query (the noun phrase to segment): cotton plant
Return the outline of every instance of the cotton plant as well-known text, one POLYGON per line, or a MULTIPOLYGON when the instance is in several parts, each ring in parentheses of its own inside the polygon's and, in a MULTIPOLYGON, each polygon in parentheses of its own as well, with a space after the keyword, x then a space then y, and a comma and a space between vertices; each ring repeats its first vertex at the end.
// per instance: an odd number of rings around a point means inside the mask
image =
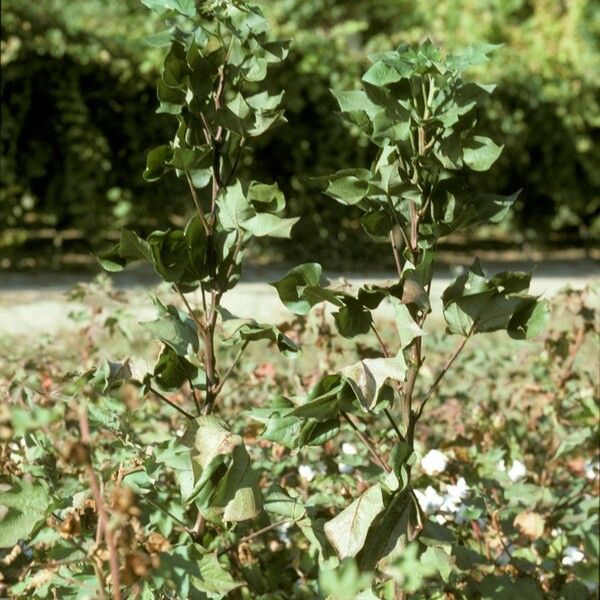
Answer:
MULTIPOLYGON (((502 329, 515 339, 536 337, 548 321, 548 303, 527 293, 532 274, 523 272, 504 272, 488 277, 477 259, 459 275, 441 295, 448 336, 458 337, 457 347, 440 369, 424 368, 426 350, 424 341, 431 304, 430 292, 439 241, 463 228, 504 221, 519 192, 506 196, 476 193, 468 173, 486 172, 499 157, 503 148, 477 129, 478 112, 495 87, 463 80, 461 71, 486 61, 493 46, 472 47, 461 53, 444 56, 429 40, 415 48, 407 45, 371 57, 373 63, 361 79, 361 89, 333 91, 343 118, 363 132, 374 147, 375 158, 369 168, 347 168, 322 178, 326 196, 359 212, 363 234, 388 251, 396 270, 393 280, 377 285, 364 285, 355 290, 331 285, 317 262, 298 265, 273 284, 283 304, 298 316, 307 315, 314 306, 325 302, 333 308, 333 321, 340 336, 349 339, 372 334, 380 355, 361 359, 335 371, 326 372, 303 396, 277 400, 268 414, 263 408, 256 417, 265 425, 262 437, 295 450, 336 440, 343 430, 350 432, 369 454, 370 468, 379 474, 366 489, 323 524, 323 535, 311 543, 324 564, 333 552, 339 560, 354 559, 362 571, 381 568, 415 539, 434 546, 425 513, 444 507, 447 515, 457 515, 470 490, 464 478, 438 492, 439 483, 417 494, 413 487, 413 474, 418 473, 415 443, 419 424, 449 370, 474 336, 502 329), (393 307, 397 338, 390 344, 380 332, 375 310, 387 303, 393 307), (423 389, 423 373, 435 373, 430 389, 423 389), (380 416, 389 426, 383 430, 372 426, 380 416)), ((440 449, 428 448, 420 462, 419 470, 434 479, 444 477, 450 459, 440 449)), ((513 466, 512 474, 519 479, 523 475, 513 466)))

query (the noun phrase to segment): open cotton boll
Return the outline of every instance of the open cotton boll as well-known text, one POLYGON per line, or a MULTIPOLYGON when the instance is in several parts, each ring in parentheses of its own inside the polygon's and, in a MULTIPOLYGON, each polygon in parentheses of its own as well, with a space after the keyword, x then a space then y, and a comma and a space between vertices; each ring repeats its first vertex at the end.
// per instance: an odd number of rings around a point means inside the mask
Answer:
POLYGON ((444 453, 436 449, 432 449, 421 459, 421 467, 427 475, 433 475, 441 473, 446 469, 448 462, 448 458, 444 453))
POLYGON ((444 499, 432 486, 428 486, 425 491, 415 490, 415 494, 421 507, 425 513, 430 513, 434 512, 441 507, 444 499))
POLYGON ((584 560, 585 556, 579 549, 573 546, 567 546, 563 552, 562 564, 566 566, 571 566, 584 560))
POLYGON ((446 491, 441 508, 446 512, 455 513, 459 512, 463 504, 462 500, 469 494, 469 487, 466 483, 465 479, 461 476, 455 485, 448 485, 446 491))
POLYGON ((298 472, 301 478, 309 482, 313 480, 316 474, 313 468, 308 465, 300 465, 298 468, 298 472))
POLYGON ((515 460, 512 464, 510 469, 509 469, 507 474, 511 481, 515 482, 524 478, 527 476, 527 470, 525 466, 521 461, 515 460))
POLYGON ((338 469, 339 473, 344 474, 349 474, 353 472, 353 467, 350 465, 343 463, 339 463, 338 465, 338 469))
POLYGON ((287 545, 291 544, 291 539, 288 532, 292 528, 293 524, 291 522, 287 522, 280 525, 276 528, 277 535, 281 541, 287 545))
POLYGON ((589 480, 594 480, 599 476, 600 472, 600 462, 594 462, 590 459, 585 463, 584 468, 585 477, 589 480))
POLYGON ((343 453, 350 455, 356 455, 357 451, 356 447, 352 444, 347 442, 344 442, 341 448, 343 453))

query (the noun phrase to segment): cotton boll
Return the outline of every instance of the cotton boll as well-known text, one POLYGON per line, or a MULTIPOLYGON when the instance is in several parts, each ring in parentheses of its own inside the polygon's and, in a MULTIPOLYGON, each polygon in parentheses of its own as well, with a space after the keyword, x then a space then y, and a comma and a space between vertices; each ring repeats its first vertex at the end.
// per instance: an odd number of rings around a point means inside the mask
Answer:
POLYGON ((282 542, 287 545, 291 544, 291 539, 288 532, 293 525, 290 521, 286 523, 284 523, 276 528, 277 535, 282 542))
POLYGON ((446 491, 441 508, 446 512, 457 513, 461 508, 463 503, 462 500, 469 495, 469 487, 466 483, 465 479, 461 476, 455 485, 448 485, 446 491))
POLYGON ((415 490, 415 494, 421 507, 425 513, 432 513, 439 509, 442 505, 444 499, 432 486, 428 486, 425 491, 415 490))
POLYGON ((514 460, 511 467, 508 471, 508 477, 514 482, 521 480, 527 476, 527 470, 525 466, 521 461, 514 460))
POLYGON ((344 442, 341 448, 343 453, 350 455, 355 455, 357 454, 357 450, 355 446, 354 445, 350 443, 344 442))
POLYGON ((562 564, 566 566, 572 566, 584 560, 586 556, 579 549, 573 546, 567 546, 563 553, 564 555, 562 560, 562 564))
POLYGON ((444 472, 448 463, 448 458, 444 453, 436 449, 432 449, 421 459, 421 467, 427 475, 435 475, 444 472))
POLYGON ((301 478, 309 482, 313 480, 316 474, 314 470, 308 465, 300 465, 298 468, 298 472, 301 478))
POLYGON ((589 480, 593 480, 597 478, 600 473, 600 462, 596 461, 588 460, 584 465, 584 469, 585 477, 589 480))
POLYGON ((338 465, 338 469, 339 473, 344 474, 349 474, 353 472, 353 467, 350 465, 343 463, 339 463, 338 465))

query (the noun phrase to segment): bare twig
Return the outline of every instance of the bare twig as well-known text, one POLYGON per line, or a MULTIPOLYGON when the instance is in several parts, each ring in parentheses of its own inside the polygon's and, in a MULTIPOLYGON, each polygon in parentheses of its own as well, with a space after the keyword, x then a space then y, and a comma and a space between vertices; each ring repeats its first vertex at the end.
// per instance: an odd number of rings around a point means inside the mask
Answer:
POLYGON ((471 335, 469 332, 469 335, 465 336, 459 345, 448 360, 444 367, 437 376, 432 385, 419 404, 414 417, 416 421, 421 417, 425 405, 437 388, 440 382, 464 348, 471 335))
POLYGON ((199 217, 201 222, 204 227, 206 233, 208 234, 209 228, 208 224, 197 195, 196 190, 194 186, 191 178, 188 172, 186 170, 185 174, 194 203, 198 212, 199 217))
POLYGON ((391 469, 384 458, 381 456, 373 445, 360 430, 351 418, 346 412, 342 410, 341 413, 342 417, 348 422, 359 438, 369 451, 375 462, 385 471, 389 473, 391 469))
POLYGON ((240 360, 242 355, 249 344, 249 340, 246 340, 241 347, 234 358, 231 364, 226 372, 220 380, 216 387, 214 392, 216 397, 220 393, 225 383, 230 376, 240 360))
POLYGON ((170 400, 154 388, 150 386, 149 391, 151 392, 160 399, 189 419, 192 420, 194 419, 194 416, 178 405, 170 400))
POLYGON ((204 333, 205 326, 200 320, 195 313, 184 294, 176 284, 174 284, 174 288, 182 300, 190 316, 196 323, 201 333, 204 333))
POLYGON ((218 557, 232 550, 240 545, 258 537, 290 521, 290 519, 282 519, 282 520, 275 522, 239 539, 236 543, 225 547, 218 552, 218 557))

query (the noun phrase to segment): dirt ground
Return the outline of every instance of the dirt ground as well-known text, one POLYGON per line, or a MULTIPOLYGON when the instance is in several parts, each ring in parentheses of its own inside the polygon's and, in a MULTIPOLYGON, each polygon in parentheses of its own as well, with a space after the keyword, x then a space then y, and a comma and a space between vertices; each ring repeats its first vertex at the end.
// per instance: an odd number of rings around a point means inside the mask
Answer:
MULTIPOLYGON (((68 313, 80 307, 76 304, 67 301, 67 292, 80 282, 91 281, 94 276, 68 273, 42 273, 38 274, 2 272, 0 276, 0 336, 33 338, 42 335, 52 336, 76 331, 79 325, 68 317, 68 313)), ((287 318, 289 314, 279 300, 276 291, 267 283, 279 279, 285 272, 286 268, 247 268, 238 286, 224 296, 223 305, 239 317, 252 317, 260 321, 273 322, 287 318)), ((537 264, 518 262, 483 262, 487 274, 508 270, 534 270, 530 292, 550 298, 563 287, 568 285, 580 289, 595 279, 600 279, 600 265, 591 259, 545 261, 537 264)), ((144 268, 137 268, 113 276, 114 287, 123 291, 130 302, 129 310, 135 312, 137 318, 141 321, 153 318, 154 311, 148 292, 155 291, 159 281, 153 272, 144 268)), ((441 293, 456 274, 447 267, 442 267, 435 272, 431 294, 434 316, 441 316, 441 293)), ((352 285, 380 282, 393 278, 393 274, 375 270, 345 274, 345 279, 352 285)), ((330 280, 339 279, 342 274, 328 274, 330 280)), ((387 315, 384 307, 380 314, 384 319, 387 315)), ((164 292, 167 297, 171 294, 165 288, 164 292)))

